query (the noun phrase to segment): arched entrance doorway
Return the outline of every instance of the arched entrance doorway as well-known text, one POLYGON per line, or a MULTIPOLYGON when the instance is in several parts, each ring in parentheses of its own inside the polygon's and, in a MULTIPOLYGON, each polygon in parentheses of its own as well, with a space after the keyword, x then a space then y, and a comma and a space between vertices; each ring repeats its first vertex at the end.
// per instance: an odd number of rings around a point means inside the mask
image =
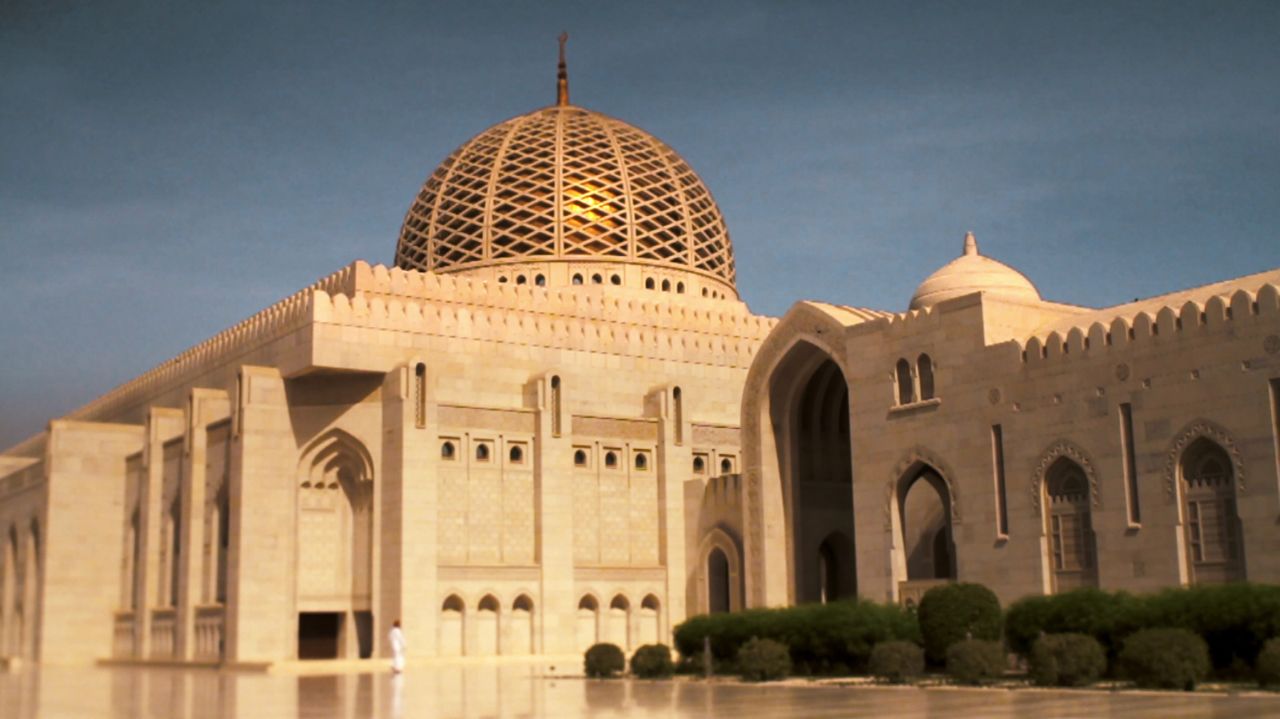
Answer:
POLYGON ((1235 477, 1230 456, 1220 445, 1205 437, 1201 437, 1190 444, 1183 453, 1179 463, 1181 504, 1184 521, 1184 538, 1189 575, 1193 584, 1208 584, 1245 580, 1241 526, 1236 506, 1235 477))
POLYGON ((909 603, 917 600, 927 588, 939 582, 956 578, 956 556, 952 528, 952 500, 948 485, 938 470, 925 462, 916 462, 898 480, 895 496, 896 544, 895 572, 900 583, 899 590, 901 600, 909 603))
POLYGON ((856 596, 857 578, 854 548, 853 472, 850 436, 848 387, 841 368, 825 352, 810 344, 800 341, 776 369, 770 386, 772 423, 777 434, 777 449, 789 530, 791 597, 796 603, 829 601, 856 596))
POLYGON ((730 611, 730 576, 729 561, 722 550, 714 547, 708 555, 707 564, 707 573, 709 613, 722 613, 730 611))

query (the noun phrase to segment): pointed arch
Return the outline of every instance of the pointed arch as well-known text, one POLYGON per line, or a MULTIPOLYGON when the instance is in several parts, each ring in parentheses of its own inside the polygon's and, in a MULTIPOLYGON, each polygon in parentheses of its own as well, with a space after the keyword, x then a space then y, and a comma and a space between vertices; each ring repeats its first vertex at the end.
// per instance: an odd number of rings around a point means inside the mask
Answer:
POLYGON ((1046 561, 1051 587, 1055 593, 1098 584, 1097 550, 1091 510, 1095 505, 1091 498, 1095 496, 1096 478, 1091 481, 1084 466, 1075 458, 1067 454, 1058 454, 1043 472, 1042 489, 1044 512, 1041 527, 1048 539, 1044 544, 1047 553, 1046 561))
POLYGON ((724 527, 716 526, 706 533, 700 543, 698 551, 699 563, 699 610, 703 613, 710 613, 739 611, 744 608, 744 601, 742 581, 742 556, 739 542, 735 535, 724 527))
POLYGON ((297 581, 299 611, 306 611, 312 604, 316 610, 331 611, 336 597, 354 610, 371 609, 373 558, 373 500, 374 466, 371 454, 361 442, 349 433, 336 428, 326 431, 309 443, 303 452, 298 467, 297 498, 297 581))
POLYGON ((1185 550, 1187 579, 1193 584, 1214 584, 1245 580, 1243 529, 1237 506, 1237 483, 1234 463, 1227 448, 1209 436, 1200 435, 1189 443, 1179 457, 1178 468, 1179 510, 1185 550))
MULTIPOLYGON (((1033 512, 1039 518, 1044 504, 1046 477, 1050 469, 1059 459, 1066 458, 1080 468, 1089 485, 1088 503, 1095 511, 1102 508, 1098 474, 1089 455, 1083 448, 1068 440, 1056 440, 1044 450, 1037 461, 1032 475, 1030 488, 1033 512)), ((1042 526, 1042 536, 1046 528, 1042 526)))
POLYGON ((1199 438, 1207 438, 1222 448, 1230 458, 1236 491, 1242 495, 1247 491, 1244 460, 1230 432, 1223 426, 1207 419, 1200 418, 1189 423, 1176 434, 1167 454, 1165 468, 1165 487, 1167 500, 1172 501, 1178 496, 1177 487, 1179 472, 1179 463, 1187 447, 1199 438))

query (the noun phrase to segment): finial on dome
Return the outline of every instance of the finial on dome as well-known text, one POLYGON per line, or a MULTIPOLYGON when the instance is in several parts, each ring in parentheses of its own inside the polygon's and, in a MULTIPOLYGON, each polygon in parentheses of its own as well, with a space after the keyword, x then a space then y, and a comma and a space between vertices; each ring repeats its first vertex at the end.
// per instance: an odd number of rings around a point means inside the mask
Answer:
POLYGON ((976 240, 974 232, 970 231, 965 234, 964 242, 963 255, 967 256, 979 254, 976 240))
POLYGON ((563 31, 559 36, 559 59, 557 81, 557 105, 561 106, 565 106, 569 105, 569 96, 567 72, 565 57, 565 46, 568 39, 568 33, 563 31))

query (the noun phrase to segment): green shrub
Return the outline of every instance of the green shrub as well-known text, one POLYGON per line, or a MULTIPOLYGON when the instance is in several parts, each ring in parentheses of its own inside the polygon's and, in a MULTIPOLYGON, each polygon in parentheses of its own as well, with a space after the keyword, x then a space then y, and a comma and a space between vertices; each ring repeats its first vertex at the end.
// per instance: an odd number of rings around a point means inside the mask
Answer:
POLYGON ((1141 628, 1179 627, 1197 634, 1207 643, 1212 665, 1219 674, 1230 675, 1235 667, 1247 673, 1247 668, 1253 666, 1264 644, 1270 639, 1280 636, 1280 586, 1242 583, 1170 589, 1141 599, 1141 628))
POLYGON ((848 600, 822 604, 810 604, 778 609, 755 609, 737 612, 695 616, 680 624, 675 631, 675 646, 683 657, 701 656, 704 638, 709 638, 717 671, 733 662, 740 648, 751 638, 771 639, 788 646, 796 670, 819 673, 863 670, 873 646, 880 642, 895 639, 919 642, 919 630, 914 617, 900 606, 857 600, 848 600))
POLYGON ((891 640, 874 645, 869 658, 869 672, 879 679, 895 684, 906 683, 919 677, 924 672, 924 654, 922 649, 914 643, 900 640, 891 640))
POLYGON ((1125 640, 1119 656, 1120 665, 1125 675, 1140 686, 1156 688, 1194 690, 1196 684, 1203 680, 1210 668, 1208 648, 1204 640, 1196 634, 1181 628, 1157 628, 1138 631, 1125 640))
POLYGON ((737 669, 745 681, 772 681, 787 677, 791 670, 791 659, 786 646, 774 640, 753 638, 745 643, 739 651, 737 658, 737 669))
POLYGON ((1267 641, 1258 655, 1255 667, 1255 677, 1261 687, 1271 687, 1280 686, 1280 638, 1274 638, 1267 641))
POLYGON ((624 653, 618 646, 610 643, 597 643, 589 648, 584 655, 584 669, 587 676, 595 678, 609 678, 624 671, 626 662, 624 653))
POLYGON ((1109 659, 1114 660, 1123 637, 1141 628, 1138 599, 1124 593, 1110 593, 1092 588, 1083 588, 1057 595, 1025 598, 1011 605, 1006 613, 1004 622, 1005 638, 1011 650, 1020 655, 1029 658, 1033 645, 1042 634, 1057 634, 1072 633, 1090 635, 1101 644, 1109 659))
POLYGON ((980 584, 964 583, 952 583, 934 587, 926 592, 919 605, 917 616, 927 658, 932 662, 939 663, 945 660, 949 646, 966 638, 996 640, 1000 638, 1001 624, 1001 612, 998 600, 991 590, 980 584))
POLYGON ((946 671, 948 676, 957 683, 969 685, 979 685, 1003 676, 1006 660, 1004 649, 1001 643, 997 641, 974 639, 964 639, 950 645, 946 652, 946 671))
POLYGON ((641 678, 665 678, 670 677, 674 674, 675 666, 672 660, 670 648, 662 644, 652 644, 639 647, 630 659, 630 673, 641 678))
POLYGON ((1044 635, 1036 641, 1030 654, 1030 675, 1034 683, 1043 686, 1085 686, 1094 682, 1105 672, 1107 665, 1105 654, 1099 641, 1085 634, 1067 633, 1044 635))

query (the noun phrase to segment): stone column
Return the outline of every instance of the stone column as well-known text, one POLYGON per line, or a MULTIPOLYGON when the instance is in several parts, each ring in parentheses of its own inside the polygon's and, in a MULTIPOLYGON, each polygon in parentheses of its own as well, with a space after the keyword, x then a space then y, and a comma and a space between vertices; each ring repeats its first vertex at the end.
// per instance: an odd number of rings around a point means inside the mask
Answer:
POLYGON ((692 457, 690 428, 685 409, 687 399, 681 387, 673 385, 653 391, 646 398, 646 414, 658 417, 659 433, 656 468, 659 485, 659 560, 666 569, 666 595, 659 619, 659 638, 662 643, 671 644, 668 632, 686 617, 687 571, 686 567, 684 482, 691 476, 692 457))
POLYGON ((147 414, 143 452, 144 480, 139 489, 140 524, 139 528, 141 565, 135 573, 136 578, 135 653, 137 657, 149 657, 151 653, 150 631, 152 609, 156 606, 156 594, 161 576, 160 557, 164 457, 163 444, 183 431, 184 413, 179 409, 152 407, 147 414))
POLYGON ((576 654, 575 635, 577 602, 574 589, 574 541, 571 418, 571 379, 560 372, 550 372, 533 380, 528 387, 528 394, 537 412, 534 465, 536 527, 538 546, 537 557, 541 570, 541 595, 535 614, 536 633, 540 640, 534 651, 544 654, 576 654))
POLYGON ((379 656, 390 657, 390 648, 385 640, 393 621, 400 619, 413 656, 435 656, 437 652, 437 623, 443 598, 437 595, 437 516, 438 489, 434 466, 439 453, 435 373, 420 359, 387 374, 383 386, 383 438, 381 474, 374 479, 380 483, 381 543, 380 601, 375 618, 374 642, 379 656))
POLYGON ((233 398, 233 430, 229 484, 230 536, 226 617, 226 659, 233 663, 275 662, 296 657, 296 494, 298 451, 291 426, 283 379, 277 369, 245 366, 240 370, 237 390, 233 398))

